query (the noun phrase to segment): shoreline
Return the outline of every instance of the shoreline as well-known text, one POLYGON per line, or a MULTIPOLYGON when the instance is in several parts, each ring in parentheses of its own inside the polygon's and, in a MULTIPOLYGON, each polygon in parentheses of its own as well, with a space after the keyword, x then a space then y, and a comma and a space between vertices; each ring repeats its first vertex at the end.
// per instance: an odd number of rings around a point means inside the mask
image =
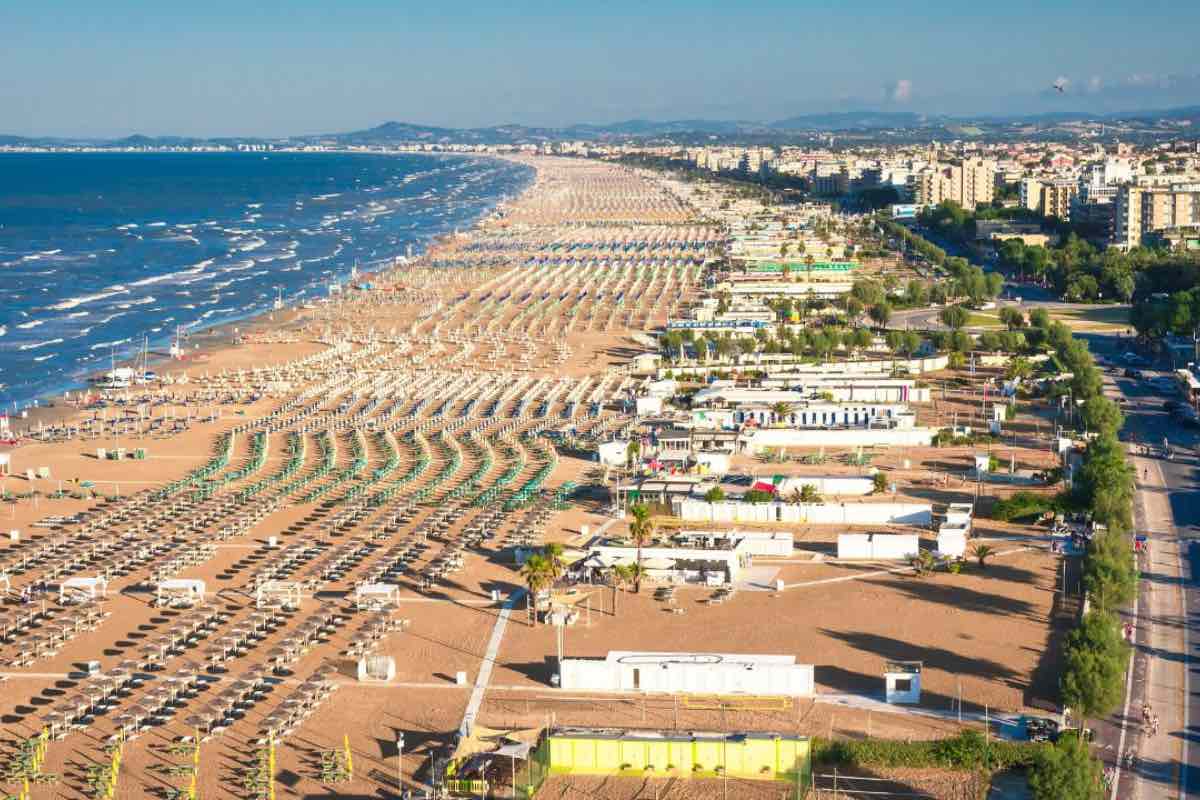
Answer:
MULTIPOLYGON (((106 373, 111 367, 99 366, 95 369, 83 372, 82 377, 19 400, 13 399, 0 409, 0 414, 8 413, 11 423, 40 420, 44 423, 63 420, 70 415, 43 413, 68 404, 65 395, 102 391, 91 386, 89 378, 106 373)), ((187 338, 192 341, 202 338, 218 340, 199 343, 189 354, 211 354, 222 347, 236 346, 235 338, 241 328, 262 329, 275 327, 274 315, 281 313, 299 315, 303 301, 298 300, 296 305, 285 305, 283 309, 268 308, 189 329, 187 338)), ((347 150, 343 151, 320 151, 316 154, 407 156, 415 155, 441 159, 453 156, 459 159, 475 158, 502 161, 527 167, 532 172, 514 194, 499 194, 459 234, 472 234, 503 205, 521 200, 537 182, 537 168, 527 163, 494 154, 438 153, 369 153, 347 150)), ((424 238, 410 256, 400 253, 384 256, 358 271, 360 278, 388 273, 405 264, 416 264, 442 243, 456 235, 455 231, 443 231, 424 238)), ((187 361, 171 358, 165 351, 175 339, 173 334, 149 341, 150 356, 146 365, 181 364, 187 361)), ((140 356, 140 352, 117 358, 112 366, 132 366, 140 356)), ((351 264, 341 278, 344 286, 349 283, 351 264)), ((137 389, 154 388, 157 384, 144 384, 137 389)), ((306 154, 311 151, 295 150, 288 153, 306 154)), ((339 301, 326 297, 324 305, 339 301)), ((87 155, 91 154, 64 153, 60 155, 87 155)), ((81 410, 74 406, 66 405, 73 410, 81 410)))
MULTIPOLYGON (((237 340, 248 335, 286 331, 290 328, 301 329, 306 319, 305 309, 299 306, 286 306, 279 310, 269 309, 247 317, 219 322, 190 334, 192 339, 204 337, 209 341, 200 342, 181 360, 160 352, 156 359, 153 354, 147 364, 164 367, 156 370, 158 375, 186 373, 222 352, 232 350, 251 343, 237 340), (275 320, 276 315, 283 315, 285 319, 275 320)), ((27 441, 26 434, 36 426, 51 426, 65 424, 88 413, 89 409, 68 400, 64 395, 90 395, 94 390, 99 397, 106 397, 104 390, 94 389, 85 383, 51 394, 44 394, 9 416, 11 432, 20 440, 14 445, 0 444, 0 453, 13 451, 27 441)), ((526 197, 537 185, 539 172, 537 165, 500 156, 486 155, 485 157, 522 165, 530 169, 531 174, 525 185, 512 196, 501 196, 463 231, 439 233, 429 237, 422 251, 415 254, 403 264, 398 263, 399 256, 390 257, 388 265, 371 271, 362 271, 359 275, 378 275, 390 273, 401 267, 418 264, 440 245, 458 236, 470 236, 478 232, 481 225, 507 204, 517 203, 526 197)), ((166 390, 166 384, 156 382, 120 390, 109 390, 108 398, 117 396, 120 392, 166 390)), ((325 306, 343 303, 346 295, 342 294, 339 298, 330 300, 325 306)), ((135 359, 127 358, 116 362, 116 366, 129 366, 135 359)))

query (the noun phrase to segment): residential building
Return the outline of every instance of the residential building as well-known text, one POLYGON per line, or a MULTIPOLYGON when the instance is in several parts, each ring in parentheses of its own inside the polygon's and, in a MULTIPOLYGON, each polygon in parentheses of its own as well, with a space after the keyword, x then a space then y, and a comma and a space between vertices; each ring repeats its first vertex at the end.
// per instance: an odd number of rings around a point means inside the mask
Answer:
POLYGON ((1190 247, 1200 229, 1200 180, 1193 176, 1187 181, 1180 181, 1181 176, 1143 176, 1135 183, 1121 186, 1116 195, 1114 217, 1113 245, 1122 249, 1129 249, 1154 239, 1177 246, 1190 247), (1179 182, 1164 182, 1163 177, 1169 177, 1179 182))
POLYGON ((946 201, 952 201, 970 209, 990 203, 994 197, 996 166, 994 161, 981 158, 970 158, 951 164, 934 164, 911 174, 910 181, 914 202, 918 204, 936 204, 946 201))

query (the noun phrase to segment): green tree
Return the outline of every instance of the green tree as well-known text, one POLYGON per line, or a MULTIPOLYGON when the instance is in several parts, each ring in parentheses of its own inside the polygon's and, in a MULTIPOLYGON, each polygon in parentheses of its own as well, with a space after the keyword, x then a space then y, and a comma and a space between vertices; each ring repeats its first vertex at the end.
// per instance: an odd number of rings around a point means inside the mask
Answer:
POLYGON ((793 413, 794 409, 793 405, 783 401, 772 404, 771 409, 774 421, 778 424, 784 424, 787 417, 793 413))
POLYGON ((999 311, 999 320, 1010 330, 1016 330, 1025 326, 1025 315, 1018 309, 1011 306, 1004 306, 999 311))
POLYGON ((870 307, 868 314, 877 327, 882 328, 886 327, 890 319, 892 312, 892 307, 888 302, 884 301, 875 304, 870 307))
POLYGON ((887 491, 889 482, 886 473, 878 470, 872 477, 874 493, 881 494, 885 493, 887 491))
POLYGON ((1130 604, 1136 595, 1138 580, 1137 566, 1131 553, 1128 539, 1124 534, 1111 530, 1094 535, 1088 546, 1088 550, 1083 566, 1084 586, 1092 602, 1093 607, 1099 610, 1114 612, 1130 604))
POLYGON ((943 308, 939 314, 939 318, 942 323, 953 330, 959 330, 965 326, 969 318, 967 310, 961 306, 956 305, 943 308))
POLYGON ((550 576, 552 582, 561 578, 565 571, 564 548, 562 544, 558 543, 548 543, 542 549, 542 554, 545 558, 548 565, 547 570, 550 576))
POLYGON ((1023 380, 1029 377, 1033 372, 1033 366, 1028 360, 1022 357, 1015 357, 1011 359, 1006 367, 1005 374, 1006 379, 1011 380, 1023 380))
POLYGON ((1029 784, 1034 800, 1100 800, 1104 796, 1101 763, 1090 754, 1086 743, 1079 737, 1072 735, 1062 735, 1054 745, 1040 749, 1029 775, 1029 784))
POLYGON ((725 498, 725 494, 720 486, 713 486, 704 494, 704 500, 709 503, 718 503, 723 502, 725 498))
POLYGON ((636 563, 638 571, 634 584, 634 593, 640 593, 640 586, 642 562, 642 550, 646 542, 652 538, 654 531, 654 524, 650 517, 650 508, 644 504, 634 504, 630 509, 633 519, 630 524, 630 534, 637 546, 636 563))
POLYGON ((848 321, 853 325, 861 315, 864 309, 863 303, 858 298, 851 296, 846 300, 845 307, 848 321))
POLYGON ((1079 626, 1070 632, 1066 637, 1063 667, 1060 680, 1060 687, 1063 703, 1078 715, 1082 725, 1087 719, 1106 715, 1119 708, 1124 696, 1124 675, 1128 654, 1128 646, 1120 636, 1117 617, 1104 611, 1092 610, 1083 617, 1079 626))
POLYGON ((639 459, 641 446, 639 441, 635 439, 629 442, 626 447, 626 461, 627 467, 632 467, 639 459))
MULTIPOLYGON (((551 562, 542 554, 533 554, 527 558, 521 569, 521 574, 526 584, 531 600, 536 608, 537 595, 553 583, 551 562)), ((534 620, 536 625, 537 616, 535 611, 534 620)))
POLYGON ((1044 330, 1049 330, 1051 323, 1051 319, 1048 311, 1045 308, 1039 307, 1031 311, 1029 317, 1029 322, 1032 327, 1044 330))
POLYGON ((1096 395, 1087 399, 1083 405, 1081 417, 1088 431, 1103 435, 1116 435, 1124 423, 1124 416, 1117 404, 1103 395, 1096 395))

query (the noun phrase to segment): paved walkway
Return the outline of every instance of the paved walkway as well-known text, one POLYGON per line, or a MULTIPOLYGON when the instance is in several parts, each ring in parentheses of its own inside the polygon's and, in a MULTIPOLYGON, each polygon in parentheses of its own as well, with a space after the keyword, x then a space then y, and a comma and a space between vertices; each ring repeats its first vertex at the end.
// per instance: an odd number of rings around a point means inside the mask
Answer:
POLYGON ((460 739, 468 737, 473 727, 490 681, 491 675, 511 612, 516 603, 525 596, 525 589, 518 589, 512 593, 504 603, 498 615, 481 664, 480 669, 458 732, 460 739))

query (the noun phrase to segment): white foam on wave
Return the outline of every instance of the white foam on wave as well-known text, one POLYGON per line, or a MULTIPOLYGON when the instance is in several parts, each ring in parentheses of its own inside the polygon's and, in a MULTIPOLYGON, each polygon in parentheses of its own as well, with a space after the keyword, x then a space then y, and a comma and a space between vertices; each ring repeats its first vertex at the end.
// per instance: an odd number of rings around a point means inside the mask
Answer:
POLYGON ((18 350, 25 351, 32 350, 51 345, 63 343, 62 337, 45 341, 21 345, 18 350))
POLYGON ((111 342, 103 342, 94 344, 88 349, 93 351, 95 350, 114 347, 131 342, 131 337, 119 340, 115 340, 111 342))
POLYGON ((35 362, 42 362, 56 357, 59 353, 51 353, 42 356, 34 357, 33 360, 35 362))
POLYGON ((130 223, 117 226, 116 230, 128 230, 135 229, 140 226, 135 223, 130 223))
POLYGON ((130 290, 124 286, 118 284, 108 288, 101 292, 94 295, 89 295, 71 298, 50 307, 54 310, 69 310, 85 304, 99 301, 122 294, 128 294, 130 290))
POLYGON ((18 324, 16 327, 20 329, 31 329, 43 325, 45 322, 45 320, 33 320, 33 321, 25 323, 18 324))
POLYGON ((160 222, 155 222, 147 223, 146 227, 151 228, 166 227, 168 223, 159 221, 160 222))

